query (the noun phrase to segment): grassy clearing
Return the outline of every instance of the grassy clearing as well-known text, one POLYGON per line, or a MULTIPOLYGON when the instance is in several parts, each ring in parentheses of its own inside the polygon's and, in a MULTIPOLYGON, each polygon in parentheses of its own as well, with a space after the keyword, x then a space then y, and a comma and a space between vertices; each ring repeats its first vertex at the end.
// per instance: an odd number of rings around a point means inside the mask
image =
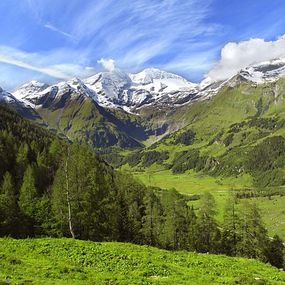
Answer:
POLYGON ((176 188, 180 192, 184 194, 201 194, 207 191, 213 193, 218 193, 222 191, 227 191, 231 189, 236 189, 251 188, 251 180, 250 176, 245 175, 241 177, 235 178, 231 177, 227 178, 210 176, 202 173, 198 173, 193 171, 189 171, 183 174, 173 174, 168 170, 153 172, 154 171, 139 172, 134 172, 133 175, 141 181, 147 185, 156 186, 160 187, 164 189, 176 188))
POLYGON ((270 266, 257 261, 240 258, 182 252, 171 252, 150 247, 119 243, 99 243, 66 239, 28 239, 24 240, 0 239, 0 281, 10 284, 101 284, 109 285, 114 284, 204 284, 285 284, 285 274, 270 266))

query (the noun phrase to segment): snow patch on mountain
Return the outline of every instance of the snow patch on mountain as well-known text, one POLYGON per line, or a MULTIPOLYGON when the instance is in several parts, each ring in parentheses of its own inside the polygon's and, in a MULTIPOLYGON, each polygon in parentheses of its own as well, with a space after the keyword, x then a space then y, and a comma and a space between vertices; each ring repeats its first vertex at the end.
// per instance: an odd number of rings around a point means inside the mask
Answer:
POLYGON ((192 83, 180 76, 154 68, 149 68, 135 74, 128 74, 118 69, 108 72, 102 72, 95 75, 84 80, 84 83, 98 94, 98 103, 105 107, 119 107, 129 111, 153 104, 175 104, 180 100, 189 96, 197 93, 197 84, 192 83))
POLYGON ((265 61, 258 64, 252 65, 240 71, 239 74, 245 78, 245 79, 249 80, 258 84, 260 84, 268 82, 273 82, 285 75, 285 59, 279 59, 274 59, 269 61, 265 61))
POLYGON ((0 87, 0 102, 11 103, 15 103, 17 100, 13 95, 4 90, 0 87))
POLYGON ((79 78, 75 78, 67 81, 60 82, 51 86, 40 82, 34 81, 28 82, 30 83, 25 84, 13 93, 16 98, 21 101, 27 106, 34 108, 38 108, 42 105, 41 98, 48 96, 50 100, 51 99, 58 98, 66 94, 74 95, 79 95, 86 96, 91 98, 95 101, 97 101, 97 95, 94 91, 89 89, 79 78))

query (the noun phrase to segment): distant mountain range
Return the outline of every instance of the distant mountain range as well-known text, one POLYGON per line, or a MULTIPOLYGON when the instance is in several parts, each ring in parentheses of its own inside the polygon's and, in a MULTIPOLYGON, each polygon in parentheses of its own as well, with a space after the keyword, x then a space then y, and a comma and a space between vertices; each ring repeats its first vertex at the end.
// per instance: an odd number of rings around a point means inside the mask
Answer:
POLYGON ((176 131, 186 126, 189 122, 185 117, 188 108, 195 102, 207 101, 227 87, 233 88, 241 82, 247 82, 248 86, 273 83, 285 74, 285 59, 273 59, 273 60, 252 65, 242 70, 231 78, 217 82, 208 77, 198 84, 190 82, 181 76, 154 68, 149 68, 135 74, 128 74, 118 69, 111 72, 101 72, 85 79, 76 78, 51 85, 36 81, 30 81, 11 93, 0 89, 0 101, 13 106, 20 114, 41 124, 72 140, 85 141, 97 147, 117 146, 122 147, 138 147, 153 136, 153 141, 157 141, 162 135, 176 131), (177 120, 178 116, 183 119, 177 120))

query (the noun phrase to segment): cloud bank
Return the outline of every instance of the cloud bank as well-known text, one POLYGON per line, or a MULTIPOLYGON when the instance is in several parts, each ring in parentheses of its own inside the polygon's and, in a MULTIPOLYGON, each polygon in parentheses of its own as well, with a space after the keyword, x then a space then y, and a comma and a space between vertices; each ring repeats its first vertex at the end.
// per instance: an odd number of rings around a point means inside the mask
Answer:
POLYGON ((227 79, 233 76, 242 69, 250 65, 277 58, 281 57, 285 57, 285 34, 274 41, 266 41, 262 39, 257 38, 239 42, 238 43, 232 42, 228 43, 222 48, 221 52, 221 56, 219 61, 214 67, 207 75, 213 80, 222 80, 227 79))

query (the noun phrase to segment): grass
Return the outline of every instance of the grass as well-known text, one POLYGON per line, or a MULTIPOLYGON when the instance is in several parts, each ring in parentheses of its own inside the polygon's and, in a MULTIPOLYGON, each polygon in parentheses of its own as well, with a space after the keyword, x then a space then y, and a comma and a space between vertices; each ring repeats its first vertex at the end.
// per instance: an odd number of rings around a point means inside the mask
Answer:
POLYGON ((139 172, 134 172, 133 175, 141 181, 147 185, 156 186, 160 187, 164 189, 176 188, 180 192, 184 194, 201 194, 205 192, 209 192, 214 193, 222 191, 227 191, 231 189, 240 189, 247 188, 251 187, 251 180, 250 176, 245 175, 237 178, 229 177, 215 177, 207 175, 202 173, 198 173, 193 171, 189 171, 183 174, 172 174, 172 172, 168 170, 162 170, 164 171, 151 172, 153 171, 139 172))
POLYGON ((8 239, 0 239, 0 284, 7 284, 94 284, 103 284, 107 285, 120 284, 197 284, 285 284, 285 273, 273 267, 255 260, 222 256, 182 252, 171 252, 150 247, 119 243, 98 243, 87 241, 81 241, 69 239, 49 239, 51 238, 18 240, 8 239))

